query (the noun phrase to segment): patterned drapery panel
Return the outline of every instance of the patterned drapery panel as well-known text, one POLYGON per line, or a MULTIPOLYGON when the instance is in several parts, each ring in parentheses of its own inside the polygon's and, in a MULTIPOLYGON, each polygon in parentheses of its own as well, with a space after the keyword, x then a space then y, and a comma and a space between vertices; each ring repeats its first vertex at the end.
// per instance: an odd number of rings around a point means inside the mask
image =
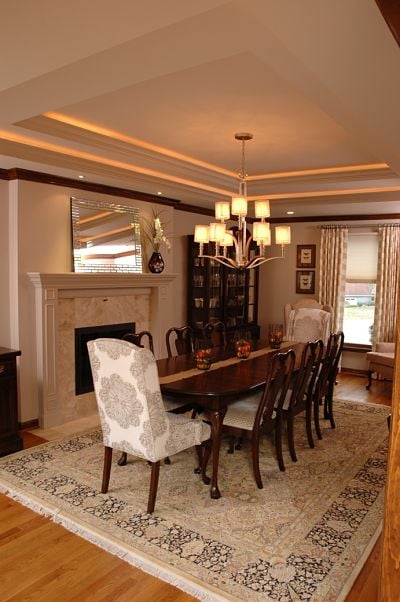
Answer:
POLYGON ((344 226, 331 225, 322 227, 321 234, 320 261, 319 286, 319 303, 328 304, 332 306, 333 310, 332 331, 336 332, 343 329, 344 294, 345 295, 347 252, 348 232, 348 228, 344 226))
POLYGON ((387 342, 394 342, 396 333, 396 320, 399 290, 400 270, 400 224, 391 224, 379 226, 378 268, 377 273, 374 328, 373 337, 373 347, 375 348, 376 342, 382 341, 387 342))

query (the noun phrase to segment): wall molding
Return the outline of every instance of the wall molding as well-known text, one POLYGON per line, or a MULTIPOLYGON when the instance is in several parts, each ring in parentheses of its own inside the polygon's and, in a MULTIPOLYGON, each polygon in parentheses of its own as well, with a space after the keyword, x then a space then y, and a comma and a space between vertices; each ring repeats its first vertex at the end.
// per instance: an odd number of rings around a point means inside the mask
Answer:
MULTIPOLYGON (((73 188, 86 191, 136 200, 168 206, 178 211, 188 212, 201 215, 213 216, 214 212, 210 209, 193 205, 186 203, 182 203, 177 199, 159 196, 134 190, 64 177, 51 174, 18 168, 12 168, 8 169, 0 169, 0 179, 7 180, 18 180, 29 181, 43 184, 73 188)), ((297 223, 316 222, 342 222, 384 220, 400 220, 400 213, 388 213, 384 214, 333 215, 321 216, 308 216, 272 218, 268 220, 271 224, 278 223, 289 223, 293 224, 297 223)), ((249 223, 253 222, 252 218, 248 218, 249 223)))

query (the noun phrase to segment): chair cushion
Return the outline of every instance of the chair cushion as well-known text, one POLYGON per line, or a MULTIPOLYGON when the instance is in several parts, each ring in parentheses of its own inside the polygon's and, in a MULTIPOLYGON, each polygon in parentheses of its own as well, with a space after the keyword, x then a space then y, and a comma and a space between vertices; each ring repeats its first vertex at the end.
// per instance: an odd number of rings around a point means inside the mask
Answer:
POLYGON ((394 353, 384 353, 373 351, 367 352, 366 356, 368 361, 373 364, 377 365, 381 365, 394 368, 394 353))
POLYGON ((261 399, 262 391, 254 394, 244 397, 229 405, 223 423, 224 425, 240 429, 252 431, 256 414, 261 399))

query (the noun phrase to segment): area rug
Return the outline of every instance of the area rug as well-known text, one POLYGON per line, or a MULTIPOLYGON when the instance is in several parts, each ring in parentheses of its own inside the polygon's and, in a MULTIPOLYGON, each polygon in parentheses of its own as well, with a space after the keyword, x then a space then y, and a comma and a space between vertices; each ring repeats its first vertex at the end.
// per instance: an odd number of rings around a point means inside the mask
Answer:
POLYGON ((260 463, 264 489, 258 490, 253 479, 248 444, 231 456, 226 453, 226 441, 221 448, 219 481, 222 497, 218 500, 209 499, 209 490, 193 472, 196 454, 192 450, 173 456, 171 465, 162 465, 155 513, 149 516, 145 511, 149 485, 150 469, 146 462, 132 457, 124 468, 113 462, 109 492, 105 495, 99 492, 102 472, 103 450, 100 431, 95 429, 7 456, 0 461, 0 490, 15 499, 140 568, 177 586, 201 600, 343 601, 379 534, 382 520, 388 433, 386 419, 389 409, 381 406, 335 400, 336 430, 323 423, 323 439, 311 450, 305 438, 305 422, 301 416, 296 418, 295 435, 299 462, 293 463, 285 449, 286 472, 279 471, 270 439, 263 440, 260 463))

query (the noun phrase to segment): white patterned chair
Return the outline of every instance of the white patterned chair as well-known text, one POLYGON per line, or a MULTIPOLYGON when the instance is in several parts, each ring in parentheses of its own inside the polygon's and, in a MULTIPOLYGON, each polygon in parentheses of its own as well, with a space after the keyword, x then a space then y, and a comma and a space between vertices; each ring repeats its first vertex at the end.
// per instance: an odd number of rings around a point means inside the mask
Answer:
POLYGON ((290 341, 303 342, 320 339, 326 344, 329 338, 331 328, 332 316, 332 308, 327 305, 323 306, 315 301, 312 304, 310 299, 310 302, 304 306, 304 301, 294 305, 289 310, 288 303, 285 307, 285 339, 290 341))
MULTIPOLYGON (((199 419, 193 420, 185 416, 165 412, 160 390, 156 363, 152 353, 147 349, 138 347, 126 341, 108 338, 88 341, 88 349, 103 436, 104 450, 104 463, 101 493, 108 492, 113 448, 149 461, 152 467, 147 512, 153 513, 157 494, 160 460, 196 445, 200 462, 202 457, 202 444, 210 438, 210 427, 199 419)), ((203 471, 203 481, 208 481, 203 471)))

